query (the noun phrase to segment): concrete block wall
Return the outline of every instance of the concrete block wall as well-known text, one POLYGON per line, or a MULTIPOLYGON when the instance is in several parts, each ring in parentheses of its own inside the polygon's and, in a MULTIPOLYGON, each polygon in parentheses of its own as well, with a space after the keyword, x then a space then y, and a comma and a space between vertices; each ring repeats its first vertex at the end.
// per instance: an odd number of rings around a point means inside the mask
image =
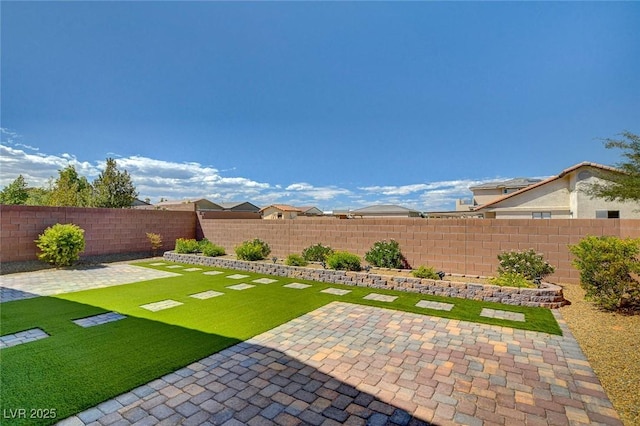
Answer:
POLYGON ((333 219, 264 221, 238 220, 209 220, 199 217, 199 226, 203 235, 211 241, 224 247, 228 253, 234 253, 234 248, 243 241, 256 238, 266 241, 272 249, 272 255, 282 258, 292 253, 300 253, 304 248, 317 243, 328 245, 337 250, 346 250, 363 257, 375 241, 394 239, 399 242, 401 250, 412 267, 427 265, 449 273, 486 276, 496 275, 497 255, 505 251, 533 249, 543 254, 548 261, 556 267, 556 273, 548 280, 563 283, 579 283, 579 272, 571 266, 572 258, 568 247, 588 235, 609 235, 625 237, 640 237, 640 220, 602 219, 558 219, 544 220, 522 219, 422 219, 418 218, 337 220, 333 219))
POLYGON ((58 223, 72 223, 85 230, 86 249, 81 256, 92 256, 108 254, 150 252, 150 245, 146 237, 147 232, 160 233, 163 238, 163 246, 161 250, 173 250, 176 238, 195 238, 197 221, 195 212, 153 210, 82 208, 31 206, 14 206, 0 205, 0 263, 22 261, 36 260, 37 248, 34 241, 48 227, 58 223))

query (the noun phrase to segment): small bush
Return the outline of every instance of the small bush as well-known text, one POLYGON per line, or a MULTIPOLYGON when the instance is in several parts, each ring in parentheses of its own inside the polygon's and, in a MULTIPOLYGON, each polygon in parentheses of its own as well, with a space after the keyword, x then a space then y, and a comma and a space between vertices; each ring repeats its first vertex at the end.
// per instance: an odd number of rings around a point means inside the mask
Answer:
POLYGON ((205 243, 200 242, 200 250, 204 256, 214 257, 218 256, 222 256, 226 254, 224 248, 212 243, 207 240, 205 243))
POLYGON ((194 239, 190 239, 178 238, 175 244, 175 252, 183 254, 196 253, 200 252, 200 243, 194 239))
POLYGON ((84 230, 73 224, 55 224, 44 231, 35 242, 41 253, 38 254, 38 258, 43 261, 58 267, 63 266, 68 266, 79 259, 79 255, 85 248, 84 230))
POLYGON ((295 254, 289 254, 285 260, 285 264, 289 266, 307 266, 308 262, 302 256, 295 254))
POLYGON ((360 259, 357 255, 347 252, 337 251, 327 257, 326 262, 329 268, 337 270, 357 271, 361 271, 361 266, 360 259))
POLYGON ((322 262, 326 261, 327 257, 334 252, 332 248, 319 243, 308 247, 304 249, 302 253, 302 257, 307 261, 311 261, 322 262))
POLYGON ((606 236, 597 237, 589 236, 581 240, 578 244, 569 246, 571 252, 575 257, 573 264, 580 272, 581 287, 586 290, 586 298, 593 301, 605 310, 640 310, 640 283, 634 275, 640 273, 640 261, 638 257, 640 250, 640 239, 621 239, 616 237, 606 236))
POLYGON ((394 240, 390 240, 389 242, 385 241, 378 241, 374 243, 372 247, 365 255, 365 260, 372 265, 378 267, 401 269, 405 266, 405 261, 399 247, 399 243, 394 240))
POLYGON ((265 242, 257 238, 251 241, 245 241, 239 246, 235 248, 236 255, 238 259, 252 261, 265 259, 271 252, 269 245, 265 242))
POLYGON ((153 256, 156 256, 157 252, 158 249, 162 247, 163 242, 162 241, 162 237, 160 234, 154 233, 146 233, 147 240, 149 241, 153 254, 153 256))
POLYGON ((437 273, 433 267, 421 266, 419 268, 412 271, 412 275, 417 278, 423 278, 436 280, 440 280, 441 276, 437 273))
POLYGON ((533 281, 537 279, 542 279, 555 271, 555 268, 545 261, 542 255, 537 253, 532 249, 525 251, 512 251, 504 252, 498 255, 499 265, 497 270, 499 274, 510 273, 517 273, 522 275, 528 280, 533 281))
POLYGON ((489 279, 489 283, 495 285, 499 286, 516 287, 535 288, 538 286, 529 280, 523 275, 519 273, 513 272, 505 272, 496 277, 489 279))

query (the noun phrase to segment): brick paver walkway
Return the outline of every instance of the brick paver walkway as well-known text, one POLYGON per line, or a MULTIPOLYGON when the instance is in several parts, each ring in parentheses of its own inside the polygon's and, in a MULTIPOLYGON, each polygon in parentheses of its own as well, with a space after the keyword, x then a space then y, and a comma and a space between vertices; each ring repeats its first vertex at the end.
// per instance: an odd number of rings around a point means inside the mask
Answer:
POLYGON ((622 424, 598 380, 560 315, 556 313, 565 335, 559 336, 413 314, 378 308, 335 302, 260 335, 63 421, 62 425, 161 424, 287 425, 388 424, 539 425, 622 424))
POLYGON ((64 269, 51 269, 32 272, 18 273, 0 276, 0 303, 5 302, 41 296, 47 296, 89 289, 130 283, 180 275, 180 274, 120 263, 64 269))
MULTIPOLYGON (((319 425, 359 424, 382 425, 435 424, 494 425, 571 425, 588 424, 621 425, 619 419, 592 369, 558 311, 553 311, 565 335, 559 336, 402 312, 386 309, 334 302, 240 344, 234 346, 60 422, 64 425, 128 425, 132 424, 319 425)), ((112 264, 99 267, 68 270, 53 270, 1 276, 0 302, 167 277, 175 274, 124 264, 112 264)))

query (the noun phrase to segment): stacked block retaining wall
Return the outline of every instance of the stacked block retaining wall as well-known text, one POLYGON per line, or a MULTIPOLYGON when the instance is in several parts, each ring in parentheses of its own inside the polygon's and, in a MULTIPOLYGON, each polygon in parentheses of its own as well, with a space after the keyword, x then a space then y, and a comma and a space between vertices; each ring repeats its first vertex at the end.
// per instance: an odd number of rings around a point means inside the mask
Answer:
POLYGON ((147 232, 160 233, 163 239, 163 246, 159 252, 174 249, 176 238, 195 238, 197 225, 195 212, 152 210, 84 208, 0 205, 0 221, 1 225, 0 246, 0 263, 36 260, 37 248, 34 241, 48 227, 58 223, 72 223, 85 230, 86 249, 80 256, 95 256, 109 254, 151 252, 150 244, 146 236, 147 232))
POLYGON ((532 307, 559 308, 566 303, 561 287, 544 282, 540 288, 513 288, 482 284, 403 277, 365 272, 352 272, 289 266, 265 262, 251 262, 234 259, 211 257, 189 254, 180 254, 173 252, 165 252, 164 259, 182 263, 202 265, 279 276, 330 283, 385 289, 396 290, 441 296, 461 298, 532 307))

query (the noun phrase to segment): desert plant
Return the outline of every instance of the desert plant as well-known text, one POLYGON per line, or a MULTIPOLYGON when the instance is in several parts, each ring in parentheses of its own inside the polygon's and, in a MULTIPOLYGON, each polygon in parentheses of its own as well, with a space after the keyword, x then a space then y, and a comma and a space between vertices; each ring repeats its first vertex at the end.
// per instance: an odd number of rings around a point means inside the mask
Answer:
POLYGON ((297 254, 289 254, 285 260, 285 264, 289 266, 307 266, 308 262, 301 256, 297 254))
POLYGON ((361 267, 360 258, 356 255, 348 252, 342 251, 336 251, 327 257, 326 262, 330 269, 353 271, 360 271, 361 267))
POLYGON ((200 243, 194 239, 177 238, 175 245, 175 251, 178 253, 187 254, 192 253, 196 253, 200 252, 200 243))
POLYGON ((271 252, 269 245, 265 242, 257 238, 250 241, 245 241, 240 245, 235 248, 236 255, 238 259, 252 261, 265 259, 271 252))
POLYGON ((417 278, 423 278, 436 280, 440 280, 441 276, 435 270, 433 267, 421 266, 420 267, 412 271, 412 275, 417 278))
POLYGON ((302 257, 307 261, 312 261, 321 262, 326 261, 327 257, 334 252, 332 248, 319 243, 305 248, 302 252, 302 257))
POLYGON ((400 250, 398 241, 393 240, 387 241, 379 241, 375 242, 369 251, 365 255, 365 260, 373 266, 398 269, 402 269, 405 264, 404 257, 400 250))
POLYGON ((523 275, 526 279, 531 281, 540 280, 554 272, 555 268, 546 261, 544 259, 542 254, 537 253, 532 249, 524 251, 509 251, 498 254, 499 266, 497 270, 499 274, 510 273, 517 273, 523 275))
POLYGON ((204 256, 214 257, 218 256, 222 256, 226 254, 225 249, 222 247, 211 242, 207 240, 200 241, 200 250, 204 256))
POLYGON ((634 274, 640 274, 640 261, 637 257, 640 253, 640 239, 622 239, 610 236, 589 236, 584 238, 577 244, 568 246, 574 257, 573 264, 580 272, 581 287, 586 290, 586 298, 593 301, 605 310, 640 310, 640 283, 634 274))
POLYGON ((534 288, 538 286, 523 275, 519 273, 515 272, 504 272, 498 276, 489 279, 489 283, 494 285, 511 287, 515 287, 534 288))
POLYGON ((146 233, 147 240, 149 241, 153 253, 153 257, 157 255, 157 250, 162 247, 163 242, 162 241, 162 237, 160 234, 156 233, 146 233))
POLYGON ((38 254, 38 258, 43 261, 58 267, 63 266, 68 266, 79 259, 79 255, 85 248, 84 230, 73 224, 60 224, 58 223, 44 230, 43 234, 41 234, 35 242, 41 253, 38 254))

